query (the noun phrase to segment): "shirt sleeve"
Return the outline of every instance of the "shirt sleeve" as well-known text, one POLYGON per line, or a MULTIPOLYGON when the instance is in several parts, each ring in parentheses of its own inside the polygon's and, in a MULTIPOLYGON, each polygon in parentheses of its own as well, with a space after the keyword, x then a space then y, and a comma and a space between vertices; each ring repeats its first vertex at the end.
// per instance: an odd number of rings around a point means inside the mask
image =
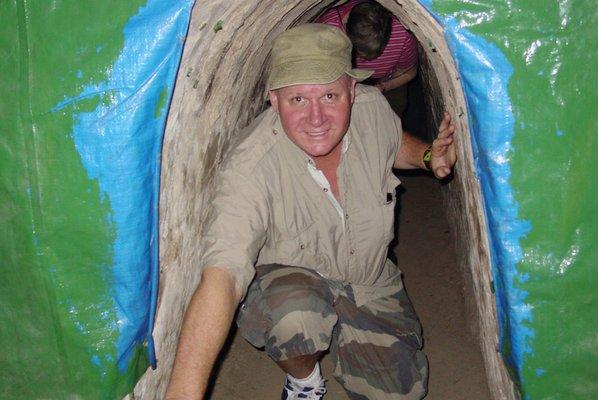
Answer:
POLYGON ((382 98, 380 106, 376 109, 379 113, 381 122, 380 126, 382 135, 387 141, 380 149, 381 159, 385 160, 385 166, 388 171, 392 170, 395 161, 400 147, 402 143, 402 136, 403 134, 401 118, 394 112, 386 99, 382 98))
POLYGON ((267 201, 254 176, 248 176, 235 171, 221 171, 215 181, 215 190, 210 203, 200 243, 201 257, 200 268, 221 267, 227 269, 235 280, 236 288, 244 295, 255 273, 254 267, 258 254, 266 239, 266 229, 268 222, 267 201))
POLYGON ((381 172, 381 176, 385 176, 391 171, 402 141, 402 129, 401 120, 393 110, 384 96, 379 90, 373 87, 361 84, 358 84, 356 90, 357 94, 351 121, 357 131, 372 131, 371 139, 376 143, 370 146, 377 152, 371 157, 380 161, 379 167, 381 172))
POLYGON ((413 34, 407 30, 401 25, 402 30, 401 37, 403 42, 402 45, 401 57, 398 59, 397 68, 395 69, 402 71, 406 71, 418 65, 418 51, 417 40, 413 34))

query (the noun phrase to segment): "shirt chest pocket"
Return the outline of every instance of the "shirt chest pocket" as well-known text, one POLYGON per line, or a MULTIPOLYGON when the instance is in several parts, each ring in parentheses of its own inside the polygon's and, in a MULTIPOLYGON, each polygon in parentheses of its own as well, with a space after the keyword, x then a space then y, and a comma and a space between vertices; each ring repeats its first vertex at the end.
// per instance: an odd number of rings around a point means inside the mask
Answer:
POLYGON ((306 250, 315 252, 316 243, 314 235, 315 227, 315 221, 306 221, 300 228, 292 230, 283 231, 279 231, 273 241, 279 251, 288 251, 293 252, 306 250))
POLYGON ((273 209, 273 215, 270 236, 268 246, 272 252, 276 253, 278 260, 288 262, 295 261, 304 257, 316 257, 318 242, 316 220, 311 211, 304 202, 287 207, 285 207, 285 202, 280 202, 273 209))

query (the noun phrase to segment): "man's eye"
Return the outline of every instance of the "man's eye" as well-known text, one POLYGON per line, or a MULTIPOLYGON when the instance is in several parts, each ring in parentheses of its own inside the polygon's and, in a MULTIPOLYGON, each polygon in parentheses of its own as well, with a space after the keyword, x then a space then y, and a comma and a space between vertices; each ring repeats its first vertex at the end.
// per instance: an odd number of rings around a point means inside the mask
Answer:
POLYGON ((327 100, 331 100, 335 98, 335 95, 332 93, 328 93, 325 95, 325 99, 327 100))
POLYGON ((301 96, 297 96, 293 98, 293 101, 297 103, 299 103, 303 101, 303 98, 301 96))

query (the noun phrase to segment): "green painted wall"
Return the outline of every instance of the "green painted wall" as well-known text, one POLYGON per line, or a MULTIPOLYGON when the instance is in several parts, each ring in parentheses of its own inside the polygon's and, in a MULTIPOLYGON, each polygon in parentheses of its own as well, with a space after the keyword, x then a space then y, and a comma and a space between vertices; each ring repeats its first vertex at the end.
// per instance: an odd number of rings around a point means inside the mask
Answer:
POLYGON ((140 6, 142 1, 89 1, 85 3, 61 1, 45 2, 3 1, 0 5, 0 88, 0 187, 2 199, 0 217, 4 237, 0 241, 0 253, 2 257, 0 300, 0 342, 3 348, 0 365, 0 384, 3 399, 46 398, 63 398, 75 394, 85 398, 111 398, 128 392, 139 374, 148 367, 141 347, 127 372, 119 372, 116 363, 117 322, 109 290, 110 285, 114 232, 109 199, 101 196, 97 181, 89 179, 75 147, 71 133, 76 113, 94 109, 109 93, 74 101, 54 113, 51 109, 65 99, 75 97, 83 86, 103 81, 123 45, 123 27, 140 6))
MULTIPOLYGON (((499 48, 514 69, 507 86, 514 119, 514 134, 508 155, 511 174, 508 183, 519 206, 518 218, 529 223, 532 229, 520 239, 521 257, 515 267, 514 286, 506 295, 513 306, 507 313, 524 315, 522 332, 507 332, 514 327, 502 326, 506 331, 503 353, 509 359, 514 345, 524 349, 521 364, 511 366, 526 399, 598 399, 598 305, 596 299, 597 275, 595 271, 598 193, 593 175, 597 167, 595 136, 598 132, 598 119, 596 115, 598 70, 598 13, 595 2, 579 0, 546 1, 528 0, 493 1, 434 0, 431 9, 445 20, 454 19, 455 23, 499 48)), ((500 278, 504 266, 498 262, 494 267, 500 278)))

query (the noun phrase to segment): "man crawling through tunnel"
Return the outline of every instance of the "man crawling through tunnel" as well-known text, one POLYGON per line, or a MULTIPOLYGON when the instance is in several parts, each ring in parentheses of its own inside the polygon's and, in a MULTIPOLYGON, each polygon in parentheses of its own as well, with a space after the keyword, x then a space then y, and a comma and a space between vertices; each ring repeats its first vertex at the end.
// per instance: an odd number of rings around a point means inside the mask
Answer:
POLYGON ((399 182, 392 169, 430 169, 438 179, 449 175, 455 163, 454 126, 446 113, 431 146, 401 130, 401 122, 378 88, 357 83, 371 76, 371 71, 351 68, 351 40, 339 29, 325 24, 305 24, 284 32, 274 42, 267 88, 271 106, 240 134, 236 146, 229 151, 216 178, 214 195, 201 242, 202 278, 186 312, 166 399, 202 399, 210 374, 240 303, 237 325, 240 333, 253 345, 264 350, 286 374, 286 382, 282 382, 282 399, 322 399, 326 391, 318 360, 329 351, 335 365, 334 377, 342 384, 351 399, 422 399, 426 393, 428 366, 422 347, 420 323, 403 287, 400 269, 386 257, 388 245, 393 237, 395 190, 399 182))

